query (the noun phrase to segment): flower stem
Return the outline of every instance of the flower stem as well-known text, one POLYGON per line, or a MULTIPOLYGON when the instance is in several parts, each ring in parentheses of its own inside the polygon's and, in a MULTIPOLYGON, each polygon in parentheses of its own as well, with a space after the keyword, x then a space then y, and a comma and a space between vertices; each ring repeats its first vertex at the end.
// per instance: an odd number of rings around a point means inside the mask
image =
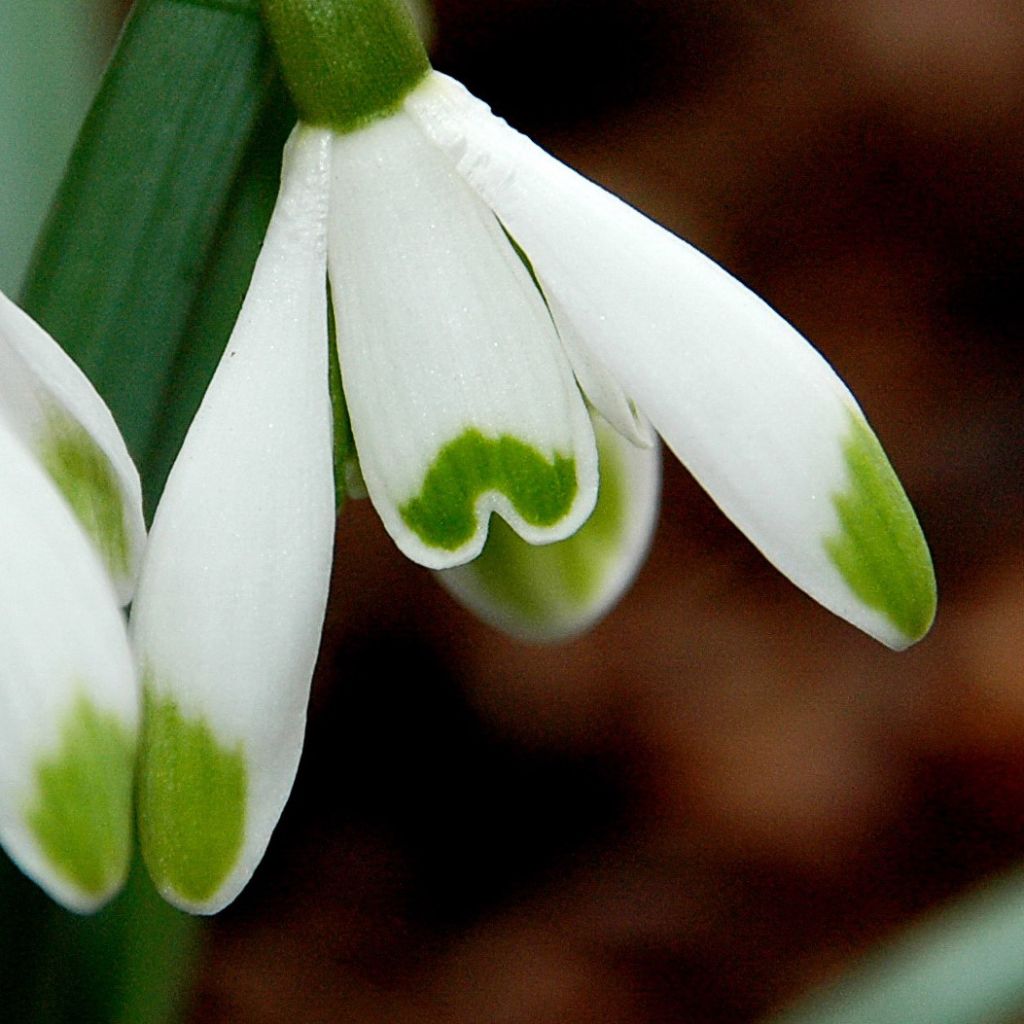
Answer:
POLYGON ((431 68, 407 5, 401 0, 262 0, 264 17, 279 57, 283 75, 301 118, 309 124, 329 127, 340 133, 351 132, 393 112, 431 68))

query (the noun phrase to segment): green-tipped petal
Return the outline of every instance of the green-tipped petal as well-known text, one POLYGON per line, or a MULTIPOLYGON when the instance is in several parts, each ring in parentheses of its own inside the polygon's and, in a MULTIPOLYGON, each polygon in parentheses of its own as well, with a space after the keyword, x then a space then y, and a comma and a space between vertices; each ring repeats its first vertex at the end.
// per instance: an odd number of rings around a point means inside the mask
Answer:
POLYGON ((334 530, 331 406, 328 385, 325 231, 329 133, 299 126, 286 152, 281 191, 236 327, 173 468, 156 514, 132 615, 132 631, 145 676, 147 699, 138 791, 141 850, 159 891, 176 906, 197 913, 214 913, 235 898, 259 863, 291 788, 302 747, 307 702, 327 597, 334 530))
POLYGON ((516 133, 456 83, 434 73, 407 98, 404 109, 448 157, 451 167, 487 202, 529 258, 542 288, 598 366, 612 376, 723 510, 775 566, 825 606, 887 644, 901 648, 920 635, 931 615, 931 577, 921 537, 906 527, 913 517, 893 478, 881 486, 874 455, 871 485, 858 468, 852 481, 848 439, 851 416, 864 420, 852 395, 818 352, 770 307, 711 260, 516 133), (874 526, 863 530, 868 506, 874 526))
POLYGON ((123 604, 131 599, 145 537, 139 478, 110 412, 84 374, 45 331, 7 298, 0 294, 0 418, 30 448, 56 484, 99 553, 118 590, 123 604))
POLYGON ((849 430, 842 447, 848 476, 844 488, 831 496, 839 521, 837 531, 823 540, 826 552, 854 595, 881 617, 876 634, 890 646, 900 650, 922 638, 929 631, 936 612, 936 584, 929 550, 913 509, 876 437, 862 417, 851 412, 849 430))
POLYGON ((130 855, 132 770, 138 718, 138 692, 125 626, 109 576, 56 488, 19 439, 0 422, 0 578, 0 841, 15 862, 57 900, 77 912, 93 911, 111 897, 123 883, 130 855))
POLYGON ((588 517, 596 496, 596 451, 588 415, 542 297, 494 216, 465 186, 407 116, 401 114, 334 140, 329 259, 341 371, 354 439, 368 493, 391 536, 409 557, 430 568, 447 568, 475 557, 483 546, 491 513, 496 512, 530 543, 547 543, 570 536, 588 517))
POLYGON ((587 630, 611 609, 631 583, 648 550, 657 515, 660 484, 660 445, 638 449, 597 415, 593 419, 599 454, 600 480, 597 504, 589 520, 570 538, 547 546, 528 545, 503 523, 493 522, 484 551, 473 562, 437 574, 443 585, 485 621, 519 639, 537 642, 561 641, 587 630))

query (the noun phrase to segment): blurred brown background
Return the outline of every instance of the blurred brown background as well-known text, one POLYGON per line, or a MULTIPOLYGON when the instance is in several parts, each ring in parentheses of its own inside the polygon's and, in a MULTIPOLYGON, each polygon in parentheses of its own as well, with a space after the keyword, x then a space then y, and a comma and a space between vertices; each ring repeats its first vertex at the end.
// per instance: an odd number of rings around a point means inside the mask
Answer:
POLYGON ((525 650, 477 624, 391 546, 365 503, 348 508, 340 525, 334 594, 300 779, 266 861, 237 905, 211 923, 193 1016, 196 1024, 307 1022, 518 1024, 740 1024, 780 1006, 931 906, 1024 857, 1024 563, 1020 352, 1024 261, 1024 8, 1015 0, 714 0, 438 0, 436 61, 549 148, 725 263, 814 340, 858 394, 913 498, 933 547, 942 599, 934 633, 913 652, 896 656, 827 615, 769 568, 671 459, 654 554, 632 593, 592 636, 564 647, 525 650))

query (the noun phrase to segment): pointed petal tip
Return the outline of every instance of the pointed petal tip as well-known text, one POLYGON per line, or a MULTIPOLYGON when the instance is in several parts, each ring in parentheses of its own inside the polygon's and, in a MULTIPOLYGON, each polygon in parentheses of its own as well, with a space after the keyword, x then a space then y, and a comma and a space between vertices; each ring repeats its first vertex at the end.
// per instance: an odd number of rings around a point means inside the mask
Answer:
POLYGON ((858 410, 850 410, 848 431, 841 444, 846 471, 846 488, 831 495, 839 528, 824 541, 825 552, 850 592, 879 625, 869 631, 893 650, 903 650, 922 639, 929 632, 937 612, 937 591, 933 562, 916 514, 874 433, 858 410))

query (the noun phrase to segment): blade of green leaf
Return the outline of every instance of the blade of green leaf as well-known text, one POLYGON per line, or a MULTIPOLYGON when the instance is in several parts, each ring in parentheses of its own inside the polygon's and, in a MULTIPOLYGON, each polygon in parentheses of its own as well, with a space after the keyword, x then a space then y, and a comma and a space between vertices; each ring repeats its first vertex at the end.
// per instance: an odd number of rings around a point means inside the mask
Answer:
POLYGON ((68 4, 66 0, 34 0, 30 3, 0 3, 0 182, 0 224, 4 230, 0 250, 0 289, 11 295, 23 277, 31 246, 63 169, 64 163, 98 81, 104 56, 113 40, 106 37, 105 22, 93 4, 68 4), (46 110, 47 117, 39 117, 39 110, 46 110))
POLYGON ((142 0, 128 23, 97 100, 90 111, 32 263, 23 304, 70 352, 110 405, 137 462, 144 463, 184 331, 248 142, 273 82, 270 56, 255 0, 142 0))
POLYGON ((246 153, 216 235, 203 275, 203 287, 197 292, 178 343, 176 356, 170 369, 166 396, 154 421, 149 447, 144 460, 151 492, 160 493, 184 437, 219 360, 242 303, 278 192, 283 145, 295 120, 295 110, 281 83, 275 80, 266 109, 246 153))

